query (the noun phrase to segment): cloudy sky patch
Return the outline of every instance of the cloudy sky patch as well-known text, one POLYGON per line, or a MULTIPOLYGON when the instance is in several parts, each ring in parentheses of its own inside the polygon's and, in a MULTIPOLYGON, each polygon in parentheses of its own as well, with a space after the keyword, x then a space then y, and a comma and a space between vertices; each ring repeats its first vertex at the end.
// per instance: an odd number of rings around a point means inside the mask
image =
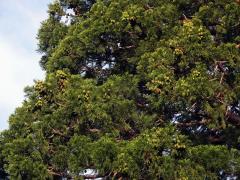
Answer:
POLYGON ((7 122, 9 115, 13 113, 15 108, 20 105, 24 98, 23 88, 32 84, 34 79, 43 79, 44 75, 44 72, 42 72, 38 62, 39 62, 41 55, 36 52, 37 46, 36 34, 40 26, 40 22, 47 18, 47 6, 52 0, 8 0, 6 1, 0 0, 0 26, 1 24, 0 33, 0 106, 0 130, 6 129, 8 127, 7 122))

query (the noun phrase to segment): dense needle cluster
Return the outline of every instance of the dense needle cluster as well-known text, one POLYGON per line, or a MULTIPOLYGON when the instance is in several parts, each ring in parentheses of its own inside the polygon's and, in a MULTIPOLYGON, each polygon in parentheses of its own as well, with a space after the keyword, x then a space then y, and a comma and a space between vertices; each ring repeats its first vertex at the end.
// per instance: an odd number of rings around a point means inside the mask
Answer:
POLYGON ((43 22, 38 34, 39 50, 42 54, 40 65, 46 72, 46 78, 35 82, 34 86, 25 88, 26 99, 9 119, 9 129, 2 132, 0 136, 0 179, 4 178, 29 180, 34 179, 59 179, 63 177, 76 179, 87 178, 82 172, 86 169, 94 169, 98 171, 98 176, 113 179, 148 179, 181 180, 240 178, 240 21, 240 1, 228 0, 65 0, 56 0, 49 5, 49 18, 43 22))

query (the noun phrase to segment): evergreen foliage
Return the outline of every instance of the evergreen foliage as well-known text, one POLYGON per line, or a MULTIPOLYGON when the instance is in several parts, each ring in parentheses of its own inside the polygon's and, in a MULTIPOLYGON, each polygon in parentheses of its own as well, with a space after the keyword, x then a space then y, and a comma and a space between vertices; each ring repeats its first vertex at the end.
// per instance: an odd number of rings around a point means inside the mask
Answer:
POLYGON ((110 0, 58 0, 49 5, 49 18, 43 22, 38 34, 39 44, 39 51, 43 54, 40 64, 46 72, 46 78, 35 82, 34 86, 25 88, 26 99, 9 119, 9 129, 2 132, 0 138, 0 179, 8 175, 12 179, 59 179, 63 177, 71 179, 87 178, 81 173, 87 168, 98 170, 98 176, 113 179, 187 179, 191 180, 202 179, 225 179, 229 177, 240 178, 240 38, 240 1, 228 0, 110 0))

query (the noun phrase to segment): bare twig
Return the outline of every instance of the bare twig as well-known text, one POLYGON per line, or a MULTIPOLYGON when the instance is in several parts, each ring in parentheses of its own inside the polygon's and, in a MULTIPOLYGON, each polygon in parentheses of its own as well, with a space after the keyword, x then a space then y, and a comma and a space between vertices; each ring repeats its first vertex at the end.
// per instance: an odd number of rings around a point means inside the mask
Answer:
POLYGON ((225 74, 223 72, 220 79, 220 84, 222 84, 223 80, 225 74))

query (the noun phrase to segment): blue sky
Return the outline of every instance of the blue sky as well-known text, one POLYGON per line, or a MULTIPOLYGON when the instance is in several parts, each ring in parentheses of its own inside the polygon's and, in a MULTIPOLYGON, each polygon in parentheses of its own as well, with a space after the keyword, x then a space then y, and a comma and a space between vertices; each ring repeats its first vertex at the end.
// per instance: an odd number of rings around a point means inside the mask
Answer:
POLYGON ((16 107, 20 106, 24 98, 23 88, 28 85, 32 85, 34 79, 44 79, 44 73, 39 66, 40 54, 36 52, 37 46, 36 34, 40 26, 40 22, 47 18, 47 6, 52 0, 0 0, 0 26, 1 24, 0 33, 0 83, 1 81, 0 90, 0 131, 8 127, 8 118, 14 111, 16 107))

